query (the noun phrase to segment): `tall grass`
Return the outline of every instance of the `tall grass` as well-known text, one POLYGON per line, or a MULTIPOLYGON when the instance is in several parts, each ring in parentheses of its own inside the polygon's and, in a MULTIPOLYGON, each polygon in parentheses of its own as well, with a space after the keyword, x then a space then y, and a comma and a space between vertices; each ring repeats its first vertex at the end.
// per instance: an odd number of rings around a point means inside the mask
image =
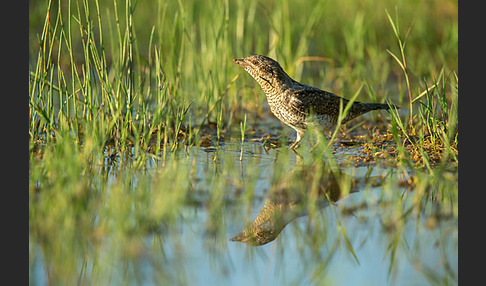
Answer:
POLYGON ((393 58, 403 72, 409 101, 409 111, 408 122, 403 122, 397 109, 392 109, 391 115, 393 128, 393 134, 398 144, 402 141, 402 146, 398 148, 401 157, 409 159, 409 163, 413 161, 422 165, 432 172, 431 165, 440 162, 444 165, 449 164, 450 160, 458 163, 457 153, 458 139, 457 133, 458 111, 457 105, 458 99, 458 78, 455 71, 449 71, 446 76, 444 67, 432 78, 430 86, 426 77, 416 79, 416 83, 412 86, 410 73, 414 71, 407 66, 407 59, 405 53, 406 40, 410 32, 410 26, 404 40, 401 39, 398 18, 394 21, 387 10, 387 15, 397 40, 400 52, 400 58, 388 49, 387 51, 393 58), (419 111, 414 114, 414 107, 419 103, 419 111), (406 140, 400 141, 397 129, 401 130, 400 135, 406 140), (411 148, 403 148, 407 144, 411 148))
MULTIPOLYGON (((43 23, 42 30, 32 24, 32 31, 38 38, 30 43, 30 99, 29 128, 32 141, 49 136, 59 128, 68 128, 76 138, 83 136, 81 125, 97 120, 107 125, 105 137, 114 139, 118 148, 139 136, 164 125, 170 129, 170 143, 175 141, 176 133, 190 124, 190 134, 198 134, 197 128, 209 123, 220 123, 220 130, 237 126, 247 108, 264 105, 264 98, 253 81, 234 66, 230 59, 254 53, 266 54, 275 57, 294 78, 347 96, 354 93, 364 80, 375 90, 373 100, 379 101, 399 95, 399 102, 403 100, 401 83, 396 87, 390 86, 390 71, 395 71, 400 79, 399 69, 383 51, 392 50, 394 34, 389 32, 385 9, 393 10, 397 3, 377 2, 372 5, 360 4, 360 14, 329 1, 278 1, 261 3, 257 1, 223 1, 206 6, 202 2, 180 1, 158 1, 152 4, 113 1, 109 2, 89 1, 51 1, 31 8, 39 14, 37 19, 31 14, 32 22, 43 23), (373 13, 374 18, 362 16, 373 13), (321 75, 308 77, 314 73, 321 75)), ((407 69, 413 69, 418 78, 432 83, 435 72, 444 68, 446 76, 457 69, 456 50, 451 49, 457 39, 452 36, 456 23, 445 20, 453 16, 449 5, 435 7, 443 12, 434 11, 438 22, 446 23, 441 30, 428 24, 426 15, 433 9, 426 3, 416 3, 415 15, 408 14, 409 4, 395 10, 398 18, 411 29, 406 52, 412 55, 407 64, 407 69), (429 39, 439 33, 443 39, 432 43, 429 39), (424 50, 417 42, 431 46, 424 50)))

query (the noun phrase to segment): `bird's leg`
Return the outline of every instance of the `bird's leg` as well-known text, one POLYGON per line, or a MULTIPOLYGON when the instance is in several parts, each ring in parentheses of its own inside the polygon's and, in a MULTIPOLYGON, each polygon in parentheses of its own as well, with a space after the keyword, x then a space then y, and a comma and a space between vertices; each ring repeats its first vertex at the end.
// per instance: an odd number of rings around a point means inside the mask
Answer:
POLYGON ((296 141, 288 148, 292 149, 296 148, 300 142, 302 140, 305 133, 304 131, 296 130, 297 132, 297 137, 296 141))
POLYGON ((303 159, 302 155, 301 155, 297 152, 298 151, 294 149, 290 149, 296 156, 296 165, 302 165, 302 161, 303 159))

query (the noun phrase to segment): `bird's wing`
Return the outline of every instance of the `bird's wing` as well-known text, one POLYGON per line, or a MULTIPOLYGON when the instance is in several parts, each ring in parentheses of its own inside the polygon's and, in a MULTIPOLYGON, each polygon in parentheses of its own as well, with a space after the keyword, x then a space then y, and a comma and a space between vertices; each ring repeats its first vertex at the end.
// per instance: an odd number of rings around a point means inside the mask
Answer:
POLYGON ((307 88, 303 89, 294 90, 290 93, 292 94, 290 104, 298 111, 304 114, 308 114, 310 112, 319 115, 333 115, 337 116, 339 114, 340 102, 343 101, 343 108, 347 105, 348 100, 341 97, 332 93, 328 92, 315 88, 307 88))

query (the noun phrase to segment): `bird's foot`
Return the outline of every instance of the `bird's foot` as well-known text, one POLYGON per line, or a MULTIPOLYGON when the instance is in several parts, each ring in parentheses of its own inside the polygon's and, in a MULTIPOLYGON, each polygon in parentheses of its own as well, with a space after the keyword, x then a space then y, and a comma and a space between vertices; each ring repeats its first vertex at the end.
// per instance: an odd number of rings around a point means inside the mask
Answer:
POLYGON ((299 143, 300 142, 296 141, 289 147, 289 149, 294 150, 298 147, 299 147, 299 143))
POLYGON ((296 130, 297 132, 297 138, 296 140, 289 148, 293 150, 299 146, 299 144, 303 138, 304 134, 304 132, 302 131, 296 130))

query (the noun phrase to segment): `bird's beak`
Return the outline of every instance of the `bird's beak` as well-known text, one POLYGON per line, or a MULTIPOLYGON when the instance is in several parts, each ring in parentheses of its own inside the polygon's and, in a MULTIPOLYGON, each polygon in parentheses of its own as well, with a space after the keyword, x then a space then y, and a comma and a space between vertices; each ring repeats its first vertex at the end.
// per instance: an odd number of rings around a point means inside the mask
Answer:
POLYGON ((244 59, 233 59, 233 62, 240 65, 244 67, 245 65, 246 67, 246 61, 245 63, 244 59))
POLYGON ((229 239, 231 241, 243 242, 244 243, 253 246, 257 246, 261 244, 250 234, 246 234, 243 232, 242 232, 237 235, 236 236, 229 239))

